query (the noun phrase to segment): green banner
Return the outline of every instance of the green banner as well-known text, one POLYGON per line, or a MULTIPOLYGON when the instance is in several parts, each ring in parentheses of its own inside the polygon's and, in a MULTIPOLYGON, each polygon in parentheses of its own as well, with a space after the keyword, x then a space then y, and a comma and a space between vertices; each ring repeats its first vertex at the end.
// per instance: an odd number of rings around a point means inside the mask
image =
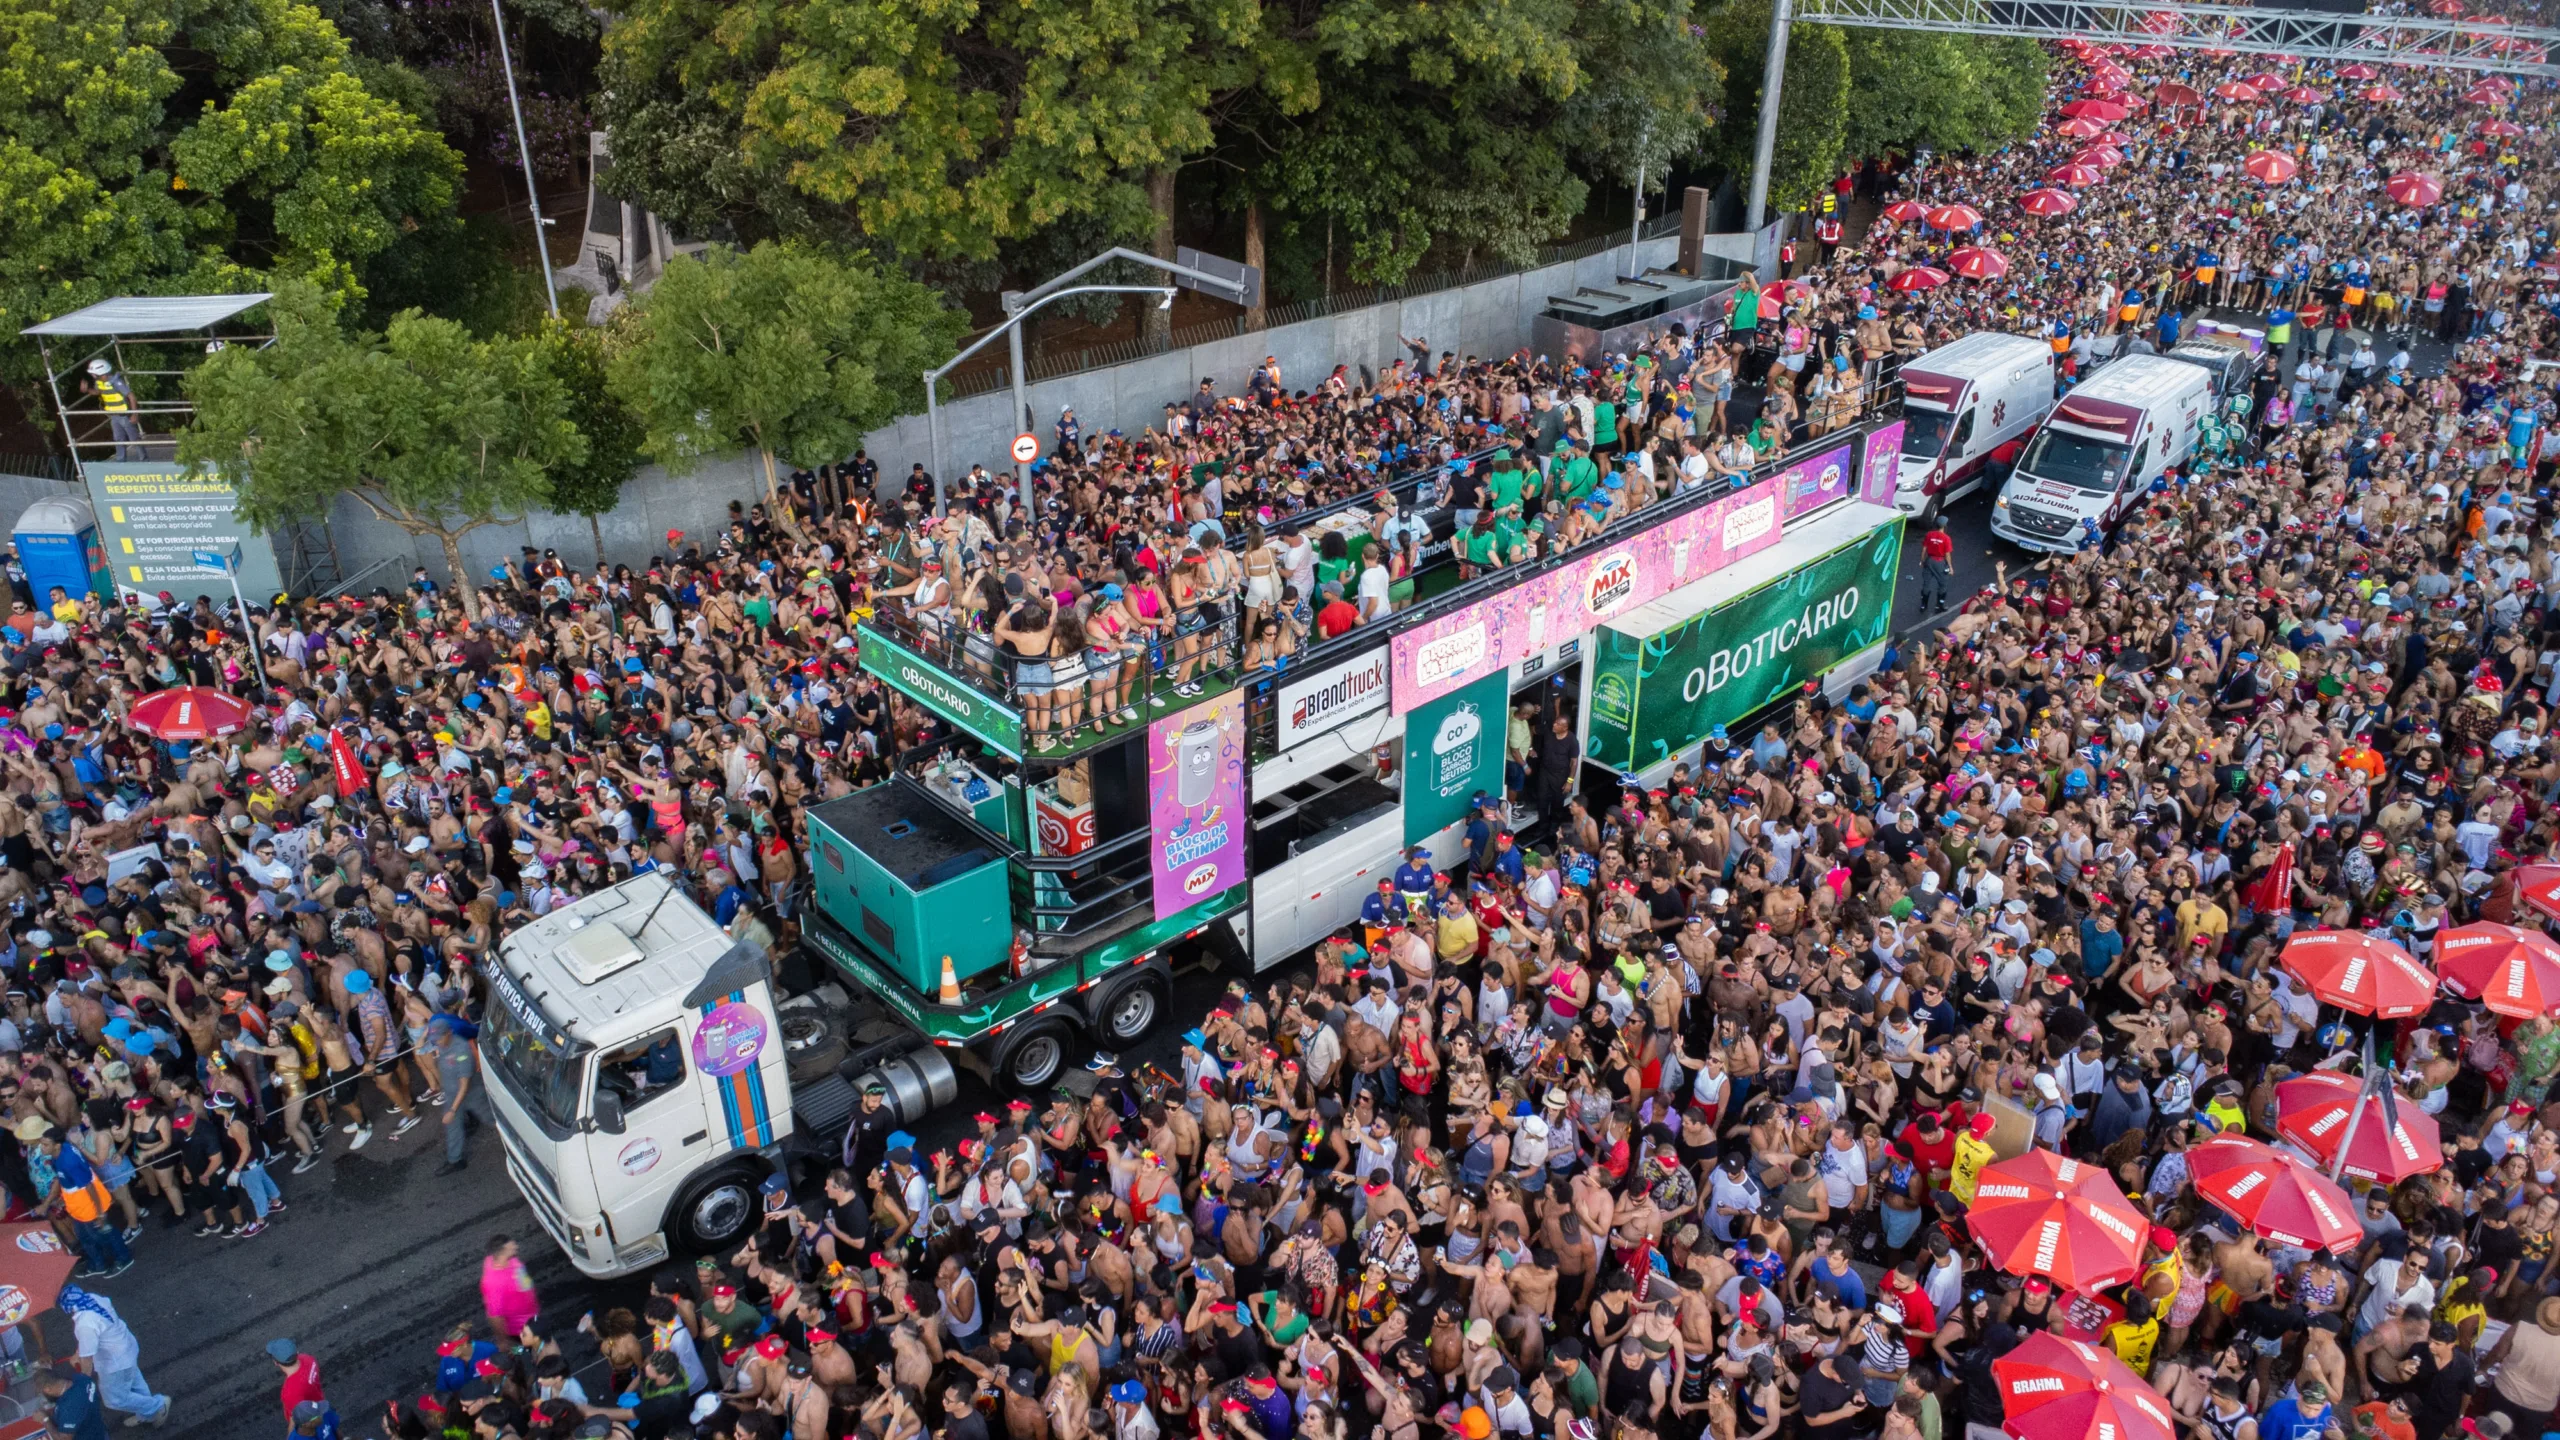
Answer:
POLYGON ((860 666, 965 732, 1017 759, 1023 751, 1020 714, 1003 706, 933 662, 880 635, 871 625, 858 626, 860 666))
POLYGON ((1718 725, 1731 725, 1886 638, 1890 623, 1902 527, 1896 520, 1782 578, 1648 638, 1603 628, 1594 647, 1588 749, 1590 760, 1623 771, 1641 770, 1701 741, 1718 725))
POLYGON ((1470 799, 1478 792, 1497 797, 1503 793, 1503 752, 1506 730, 1509 672, 1507 665, 1475 682, 1413 709, 1406 715, 1404 815, 1406 845, 1419 843, 1464 818, 1470 799))

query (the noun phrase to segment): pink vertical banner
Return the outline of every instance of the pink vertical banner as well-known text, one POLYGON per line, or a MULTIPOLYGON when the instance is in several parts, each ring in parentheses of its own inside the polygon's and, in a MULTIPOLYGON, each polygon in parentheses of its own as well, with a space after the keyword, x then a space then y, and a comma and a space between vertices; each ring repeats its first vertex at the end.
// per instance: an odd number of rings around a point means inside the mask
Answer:
POLYGON ((1852 481, 1849 468, 1853 458, 1853 445, 1843 445, 1780 471, 1783 518, 1790 521, 1849 495, 1852 481))
POLYGON ((1865 438, 1859 472, 1860 496, 1868 503, 1891 505, 1898 485, 1899 449, 1906 426, 1903 420, 1897 419, 1870 432, 1865 438))
POLYGON ((1164 919, 1246 880, 1248 792, 1245 781, 1246 735, 1243 691, 1231 691, 1152 721, 1148 735, 1149 797, 1152 883, 1156 919, 1164 919))

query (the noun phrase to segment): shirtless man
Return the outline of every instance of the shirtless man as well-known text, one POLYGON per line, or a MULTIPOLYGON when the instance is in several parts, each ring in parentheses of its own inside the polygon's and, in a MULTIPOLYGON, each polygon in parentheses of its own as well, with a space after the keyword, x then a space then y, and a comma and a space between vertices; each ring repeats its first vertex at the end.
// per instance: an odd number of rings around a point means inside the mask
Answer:
POLYGON ((2403 1393, 2417 1371, 2417 1357, 2425 1344, 2431 1316, 2424 1306, 2411 1306, 2391 1312, 2356 1344, 2353 1355, 2360 1388, 2367 1400, 2388 1399, 2403 1393))
POLYGON ((2247 1233, 2214 1248, 2219 1278, 2208 1292, 2208 1328, 2216 1335, 2227 1326, 2230 1316, 2248 1302, 2266 1297, 2273 1288, 2273 1267, 2261 1251, 2259 1237, 2247 1233))
POLYGON ((1552 1186, 1540 1202, 1540 1243, 1544 1254, 1552 1255, 1558 1278, 1575 1280, 1572 1308, 1581 1309, 1588 1304, 1596 1277, 1596 1255, 1577 1213, 1557 1197, 1552 1186))
POLYGON ((2342 1397, 2349 1393, 2345 1388, 2350 1368, 2347 1355, 2338 1340, 2343 1326, 2342 1318, 2333 1312, 2312 1316, 2303 1334, 2303 1347, 2298 1379, 2304 1381, 2317 1380, 2325 1386, 2329 1395, 2342 1397))

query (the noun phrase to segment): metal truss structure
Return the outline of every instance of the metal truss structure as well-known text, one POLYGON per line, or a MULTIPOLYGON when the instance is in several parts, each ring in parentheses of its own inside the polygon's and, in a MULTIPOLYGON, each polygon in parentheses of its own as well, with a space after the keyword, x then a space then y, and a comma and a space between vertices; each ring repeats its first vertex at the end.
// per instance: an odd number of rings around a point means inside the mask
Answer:
POLYGON ((2130 0, 1795 0, 1793 18, 1799 22, 2143 46, 2181 50, 2265 55, 2334 64, 2353 63, 2560 76, 2560 30, 2520 26, 2483 18, 2353 14, 2325 11, 2130 0))

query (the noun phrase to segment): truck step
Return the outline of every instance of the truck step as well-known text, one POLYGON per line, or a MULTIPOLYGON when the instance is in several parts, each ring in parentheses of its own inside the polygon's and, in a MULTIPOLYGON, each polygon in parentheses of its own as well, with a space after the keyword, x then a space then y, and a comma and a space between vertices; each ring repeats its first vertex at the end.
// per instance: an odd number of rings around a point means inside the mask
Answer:
POLYGON ((811 1081, 795 1083, 793 1090, 795 1129, 822 1148, 830 1148, 839 1142, 857 1106, 858 1095, 852 1086, 839 1074, 827 1074, 811 1081))

